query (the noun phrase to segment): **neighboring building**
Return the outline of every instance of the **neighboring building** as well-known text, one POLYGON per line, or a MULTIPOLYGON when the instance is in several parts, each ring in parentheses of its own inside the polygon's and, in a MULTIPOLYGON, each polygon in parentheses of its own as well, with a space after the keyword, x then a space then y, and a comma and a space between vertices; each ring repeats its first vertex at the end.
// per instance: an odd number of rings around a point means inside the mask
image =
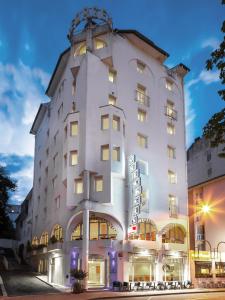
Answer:
POLYGON ((42 273, 47 272, 49 282, 64 285, 70 284, 70 268, 80 267, 88 272, 88 286, 107 287, 115 280, 127 281, 176 280, 184 280, 189 278, 188 257, 189 244, 185 139, 183 78, 189 70, 182 63, 170 69, 163 64, 169 55, 140 33, 134 30, 124 30, 112 29, 111 21, 106 12, 95 9, 87 9, 80 13, 73 21, 69 36, 71 46, 61 54, 46 92, 51 102, 41 104, 31 130, 35 137, 34 177, 32 199, 32 243, 37 249, 38 243, 47 247, 33 252, 32 262, 42 273), (79 27, 82 20, 85 24, 84 28, 79 27))
POLYGON ((16 239, 19 240, 19 244, 23 244, 25 248, 24 248, 26 253, 26 250, 28 241, 31 242, 32 234, 32 188, 21 205, 20 213, 16 220, 15 219, 16 225, 16 239))
POLYGON ((16 222, 15 222, 17 218, 20 213, 20 205, 12 204, 7 204, 6 211, 9 217, 12 222, 14 227, 16 227, 16 222))
POLYGON ((225 225, 224 219, 225 217, 225 159, 218 156, 223 147, 214 148, 210 148, 210 143, 204 138, 198 138, 188 150, 188 171, 189 193, 189 215, 190 231, 191 267, 192 279, 196 286, 210 286, 212 280, 220 282, 225 279, 225 237, 224 239, 225 225))

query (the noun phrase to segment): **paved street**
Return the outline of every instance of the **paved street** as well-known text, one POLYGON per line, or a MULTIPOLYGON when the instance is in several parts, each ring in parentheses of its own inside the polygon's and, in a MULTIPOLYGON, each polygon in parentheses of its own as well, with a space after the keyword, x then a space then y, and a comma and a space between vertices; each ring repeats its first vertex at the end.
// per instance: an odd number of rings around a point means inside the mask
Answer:
POLYGON ((225 298, 225 292, 217 292, 213 293, 208 293, 202 294, 196 293, 198 294, 173 295, 165 296, 167 295, 157 296, 152 296, 136 297, 118 298, 116 299, 127 300, 169 300, 224 300, 225 298))
POLYGON ((1 274, 4 284, 8 296, 32 295, 43 294, 55 293, 59 293, 59 291, 47 284, 43 282, 36 278, 34 273, 23 272, 19 271, 10 271, 6 272, 2 272, 1 274))

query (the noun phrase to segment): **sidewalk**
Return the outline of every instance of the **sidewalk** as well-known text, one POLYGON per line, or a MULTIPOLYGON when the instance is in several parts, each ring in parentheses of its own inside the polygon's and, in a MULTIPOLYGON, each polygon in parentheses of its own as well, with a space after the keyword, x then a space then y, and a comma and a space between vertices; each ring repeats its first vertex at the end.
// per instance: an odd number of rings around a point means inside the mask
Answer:
MULTIPOLYGON (((135 291, 127 292, 123 292, 101 291, 90 291, 80 294, 71 294, 67 292, 67 293, 56 294, 34 295, 24 296, 10 297, 10 300, 90 300, 88 299, 98 300, 114 298, 131 297, 144 296, 170 295, 173 294, 183 294, 204 293, 221 292, 225 292, 225 288, 209 289, 202 289, 198 288, 200 289, 192 289, 165 291, 145 291, 133 292, 135 291)), ((0 300, 9 300, 9 298, 4 296, 0 296, 0 300)))

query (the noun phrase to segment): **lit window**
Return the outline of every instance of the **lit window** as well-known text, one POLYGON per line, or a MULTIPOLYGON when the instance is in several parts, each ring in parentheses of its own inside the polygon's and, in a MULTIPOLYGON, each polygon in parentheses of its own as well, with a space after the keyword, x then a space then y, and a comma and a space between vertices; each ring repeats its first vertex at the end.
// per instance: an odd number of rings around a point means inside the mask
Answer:
POLYGON ((102 176, 99 176, 95 177, 95 190, 96 192, 100 192, 103 191, 103 177, 102 176))
POLYGON ((104 115, 102 116, 101 117, 101 128, 102 130, 106 130, 109 129, 109 115, 104 115))
POLYGON ((115 83, 116 79, 116 71, 111 69, 109 69, 109 75, 108 73, 109 78, 108 76, 110 82, 115 83))
POLYGON ((82 194, 83 192, 83 179, 81 178, 77 178, 79 179, 75 179, 75 193, 78 194, 82 194))
POLYGON ((172 101, 168 100, 167 101, 167 102, 165 114, 169 117, 175 120, 177 120, 177 112, 174 108, 174 103, 172 101))
POLYGON ((144 71, 146 66, 145 65, 145 64, 140 61, 137 60, 137 71, 142 74, 144 71))
POLYGON ((96 50, 101 49, 105 47, 106 47, 106 45, 105 41, 104 41, 100 39, 95 39, 94 43, 95 47, 96 50))
POLYGON ((171 91, 173 90, 173 83, 171 81, 167 80, 166 81, 165 85, 168 90, 171 91))
POLYGON ((112 152, 112 159, 115 161, 120 161, 120 147, 113 147, 112 152))
POLYGON ((121 130, 120 129, 120 118, 119 117, 114 115, 113 118, 113 129, 117 131, 121 130))
POLYGON ((148 146, 148 144, 147 137, 141 134, 138 134, 137 137, 138 145, 143 148, 147 148, 148 146))
POLYGON ((78 123, 76 120, 75 122, 71 122, 70 125, 70 135, 73 136, 77 136, 78 134, 78 123))
POLYGON ((109 145, 102 145, 101 148, 101 160, 105 161, 109 160, 109 145))
POLYGON ((37 246, 39 243, 39 241, 37 237, 35 236, 32 240, 32 245, 33 245, 37 246))
POLYGON ((146 96, 146 88, 143 86, 139 84, 137 86, 137 101, 143 104, 145 104, 146 96))
POLYGON ((114 105, 115 107, 116 103, 116 97, 112 96, 114 95, 109 95, 108 102, 109 105, 114 105))
POLYGON ((145 122, 146 120, 146 111, 139 109, 138 110, 138 120, 141 122, 145 122))
POLYGON ((78 163, 78 151, 74 150, 76 151, 71 151, 70 154, 70 162, 72 166, 79 164, 78 163))
POLYGON ((175 133, 175 126, 173 124, 169 123, 167 125, 167 133, 171 135, 174 135, 175 133))
POLYGON ((167 148, 168 157, 170 158, 174 158, 172 159, 176 158, 176 151, 174 147, 168 145, 167 148))
POLYGON ((57 224, 58 225, 55 225, 52 231, 52 235, 50 236, 54 236, 58 242, 59 241, 62 240, 63 236, 63 231, 61 226, 57 224))
POLYGON ((86 44, 82 44, 77 50, 75 54, 80 55, 86 54, 87 51, 86 44))
POLYGON ((169 183, 174 184, 178 183, 177 182, 177 177, 176 173, 172 172, 174 171, 169 170, 168 173, 168 177, 169 183))
POLYGON ((43 232, 40 238, 40 244, 45 245, 47 246, 48 244, 48 232, 43 232))

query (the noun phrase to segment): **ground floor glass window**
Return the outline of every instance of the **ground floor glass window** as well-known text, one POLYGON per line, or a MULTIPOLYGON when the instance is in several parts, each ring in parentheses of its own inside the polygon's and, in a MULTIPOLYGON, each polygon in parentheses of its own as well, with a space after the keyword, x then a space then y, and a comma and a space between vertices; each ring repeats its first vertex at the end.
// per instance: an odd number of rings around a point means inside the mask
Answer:
POLYGON ((195 265, 195 277, 198 278, 212 278, 213 274, 212 276, 212 263, 210 262, 197 262, 196 260, 195 265))
POLYGON ((183 259, 181 258, 172 258, 166 257, 163 261, 162 271, 163 273, 163 280, 166 281, 182 281, 183 279, 184 266, 183 259))
POLYGON ((130 258, 129 269, 129 281, 154 281, 155 279, 155 257, 153 256, 135 256, 135 255, 130 258))

